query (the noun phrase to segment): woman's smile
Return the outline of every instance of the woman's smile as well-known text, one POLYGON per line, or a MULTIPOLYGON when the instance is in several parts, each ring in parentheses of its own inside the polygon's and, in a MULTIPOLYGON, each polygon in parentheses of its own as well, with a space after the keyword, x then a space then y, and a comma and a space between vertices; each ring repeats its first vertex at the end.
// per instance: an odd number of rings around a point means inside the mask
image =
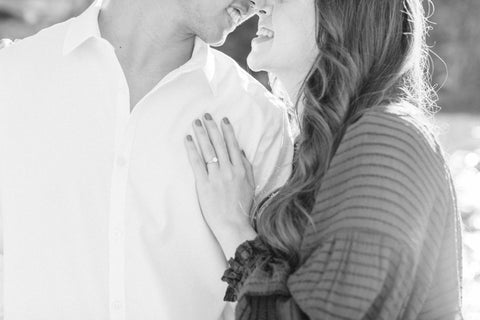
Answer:
POLYGON ((257 44, 272 40, 274 37, 274 31, 264 26, 259 26, 258 29, 257 34, 256 32, 257 37, 253 39, 252 44, 257 44))

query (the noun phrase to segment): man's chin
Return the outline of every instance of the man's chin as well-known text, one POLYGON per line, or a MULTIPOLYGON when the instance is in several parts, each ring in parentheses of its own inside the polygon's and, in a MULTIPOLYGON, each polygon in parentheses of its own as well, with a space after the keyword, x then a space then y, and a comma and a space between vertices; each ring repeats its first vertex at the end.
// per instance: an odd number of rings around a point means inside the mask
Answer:
POLYGON ((224 45, 225 41, 225 39, 220 40, 222 41, 214 42, 210 42, 209 45, 213 47, 220 47, 224 45))
POLYGON ((214 39, 210 39, 209 41, 206 41, 209 45, 215 47, 219 47, 223 45, 226 41, 228 34, 224 35, 220 36, 222 37, 218 37, 214 39))
POLYGON ((204 35, 205 39, 202 38, 202 40, 211 46, 215 47, 219 47, 223 45, 226 41, 229 34, 233 32, 235 28, 226 29, 220 28, 215 31, 217 32, 211 32, 208 34, 204 35))

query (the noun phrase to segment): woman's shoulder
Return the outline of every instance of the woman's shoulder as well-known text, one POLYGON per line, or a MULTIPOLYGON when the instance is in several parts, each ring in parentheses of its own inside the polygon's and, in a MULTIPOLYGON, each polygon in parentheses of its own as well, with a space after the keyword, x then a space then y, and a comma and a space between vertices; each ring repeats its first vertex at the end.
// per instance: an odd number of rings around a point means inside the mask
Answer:
POLYGON ((321 188, 317 195, 313 216, 317 229, 324 235, 346 229, 365 229, 374 232, 386 233, 406 242, 419 242, 422 237, 422 231, 428 223, 433 211, 443 214, 449 212, 451 197, 448 193, 450 189, 449 173, 440 150, 437 145, 432 131, 427 123, 410 111, 404 109, 391 107, 382 109, 377 108, 368 111, 363 117, 350 127, 338 149, 323 180, 321 188))
POLYGON ((431 115, 427 115, 423 110, 409 104, 393 104, 391 105, 374 107, 367 110, 357 122, 351 126, 352 130, 360 131, 364 130, 369 131, 376 131, 380 133, 393 131, 408 134, 413 134, 422 140, 422 138, 427 140, 429 143, 433 143, 436 139, 436 131, 433 120, 431 115))
POLYGON ((430 165, 444 166, 444 155, 437 138, 436 129, 432 118, 416 107, 406 104, 393 105, 374 107, 365 112, 361 118, 349 127, 339 147, 339 153, 343 152, 350 153, 352 155, 373 149, 377 152, 379 156, 385 153, 390 154, 395 150, 404 155, 405 161, 428 161, 430 165), (423 156, 430 156, 428 160, 423 156))
MULTIPOLYGON (((351 171, 351 175, 361 175, 369 172, 373 172, 378 175, 385 170, 390 169, 398 177, 403 176, 413 181, 422 180, 430 183, 434 181, 439 183, 448 179, 449 174, 443 151, 437 140, 433 120, 419 110, 410 105, 392 105, 383 107, 376 107, 369 110, 356 122, 348 129, 331 163, 331 170, 334 176, 348 167, 356 168, 351 171)), ((431 187, 437 189, 435 185, 431 187)))

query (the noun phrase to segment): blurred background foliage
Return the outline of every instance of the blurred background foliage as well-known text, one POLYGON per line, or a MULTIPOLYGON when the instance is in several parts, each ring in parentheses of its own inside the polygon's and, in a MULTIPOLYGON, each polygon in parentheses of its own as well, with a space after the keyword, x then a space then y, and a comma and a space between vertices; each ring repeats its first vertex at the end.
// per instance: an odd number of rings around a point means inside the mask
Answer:
MULTIPOLYGON (((432 28, 428 41, 432 51, 432 79, 438 91, 441 110, 435 118, 440 129, 440 138, 447 155, 458 195, 458 202, 465 228, 464 237, 464 313, 466 320, 480 320, 480 224, 480 63, 480 0, 433 0, 434 8, 425 2, 432 28)), ((31 35, 43 28, 79 14, 90 4, 92 0, 0 0, 0 38, 20 39, 31 35)), ((248 70, 245 58, 250 50, 250 41, 256 32, 256 18, 253 18, 237 29, 220 49, 231 56, 243 67, 248 70)), ((264 73, 253 74, 265 85, 268 79, 264 73)))

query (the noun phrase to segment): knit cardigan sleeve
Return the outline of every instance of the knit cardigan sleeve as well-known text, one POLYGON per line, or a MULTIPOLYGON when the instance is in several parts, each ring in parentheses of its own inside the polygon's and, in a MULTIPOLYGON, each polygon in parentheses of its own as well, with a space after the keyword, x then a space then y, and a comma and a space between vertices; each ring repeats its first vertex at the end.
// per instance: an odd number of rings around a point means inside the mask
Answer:
MULTIPOLYGON (((448 270, 447 279, 456 279, 455 262, 459 252, 442 252, 442 241, 449 239, 455 241, 448 233, 455 221, 455 212, 449 205, 452 195, 447 192, 449 188, 446 170, 441 161, 442 157, 421 130, 396 117, 375 114, 364 118, 354 129, 347 133, 334 159, 317 198, 312 217, 314 224, 305 231, 302 247, 302 264, 295 270, 291 270, 287 262, 272 253, 268 255, 262 254, 242 282, 239 289, 236 320, 293 320, 340 319, 344 320, 375 319, 395 319, 416 318, 423 310, 425 300, 435 301, 428 307, 444 310, 442 315, 458 312, 458 277, 455 281, 447 280, 453 285, 442 292, 435 292, 441 298, 429 296, 428 288, 433 287, 436 270, 448 270)), ((453 251, 454 245, 445 245, 453 251)))
POLYGON ((236 312, 236 319, 253 320, 274 319, 278 320, 343 319, 377 319, 388 315, 390 320, 399 318, 414 284, 415 277, 411 270, 415 263, 411 250, 389 236, 373 232, 348 230, 337 234, 324 240, 322 245, 317 248, 296 272, 291 273, 287 264, 267 259, 253 271, 241 290, 236 312))

